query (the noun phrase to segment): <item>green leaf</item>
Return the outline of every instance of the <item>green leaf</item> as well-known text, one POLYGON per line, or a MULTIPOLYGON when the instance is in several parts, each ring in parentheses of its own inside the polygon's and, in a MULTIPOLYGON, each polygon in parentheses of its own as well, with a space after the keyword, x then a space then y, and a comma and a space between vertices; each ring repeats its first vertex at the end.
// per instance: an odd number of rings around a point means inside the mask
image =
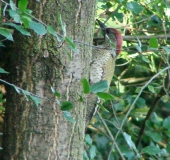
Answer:
POLYGON ((86 134, 85 138, 85 142, 90 146, 92 145, 92 140, 90 136, 88 135, 90 134, 86 134))
POLYGON ((54 92, 55 96, 59 98, 61 96, 59 92, 55 91, 53 87, 51 85, 51 90, 53 94, 54 92))
POLYGON ((72 56, 71 52, 66 49, 65 50, 68 56, 70 61, 72 60, 72 56))
POLYGON ((84 102, 83 103, 85 102, 84 99, 80 94, 79 97, 80 102, 84 102))
POLYGON ((158 46, 158 40, 155 38, 151 38, 149 41, 149 47, 152 48, 156 48, 157 50, 158 46))
POLYGON ((63 103, 62 101, 61 110, 64 111, 68 111, 72 109, 73 108, 73 104, 72 103, 68 101, 64 101, 63 103))
POLYGON ((108 9, 112 7, 113 6, 112 3, 108 2, 107 1, 106 5, 108 9))
POLYGON ((51 34, 57 38, 58 42, 61 42, 62 41, 62 37, 61 39, 53 28, 52 26, 47 26, 47 31, 51 34))
POLYGON ((16 23, 20 23, 20 15, 18 13, 20 12, 17 10, 8 10, 8 11, 10 15, 14 20, 16 23))
POLYGON ((0 47, 5 47, 5 46, 1 41, 0 43, 0 47))
POLYGON ((108 90, 108 81, 106 80, 102 81, 96 83, 90 87, 90 91, 93 93, 102 92, 106 90, 107 88, 108 90))
POLYGON ((14 88, 18 94, 20 94, 20 90, 18 88, 18 86, 17 88, 14 84, 13 86, 14 88))
POLYGON ((34 21, 31 21, 29 24, 30 28, 34 30, 37 34, 41 35, 45 35, 47 31, 43 25, 34 21))
POLYGON ((90 87, 89 83, 86 78, 83 78, 81 82, 82 82, 83 87, 83 91, 86 95, 87 94, 90 92, 90 87))
POLYGON ((55 91, 55 93, 54 93, 56 97, 60 98, 60 96, 61 96, 59 92, 55 91))
POLYGON ((147 134, 151 139, 152 137, 152 140, 156 142, 160 142, 162 138, 162 134, 154 131, 148 130, 144 132, 146 132, 146 136, 147 134))
POLYGON ((139 53, 142 53, 142 50, 140 46, 136 45, 135 47, 139 53))
POLYGON ((83 158, 85 160, 89 160, 89 158, 86 151, 84 149, 83 158))
POLYGON ((163 48, 169 55, 170 53, 170 47, 168 46, 161 46, 161 48, 163 48))
POLYGON ((96 155, 96 149, 94 145, 90 148, 90 158, 93 159, 94 159, 94 158, 96 155))
MULTIPOLYGON (((0 106, 0 111, 3 112, 5 112, 5 108, 2 106, 0 106)), ((1 133, 0 135, 1 137, 1 133)), ((1 114, 2 114, 3 113, 1 113, 1 114)))
POLYGON ((124 111, 126 107, 125 102, 122 98, 122 100, 119 100, 121 101, 115 104, 114 105, 115 110, 118 111, 124 111))
POLYGON ((104 111, 109 113, 109 112, 104 106, 99 103, 100 104, 97 104, 100 108, 101 109, 104 111))
POLYGON ((139 108, 142 108, 146 106, 145 99, 144 99, 140 97, 137 99, 137 101, 135 105, 139 108))
POLYGON ((77 52, 76 47, 72 39, 68 37, 65 37, 66 42, 69 44, 69 48, 76 52, 76 50, 77 52))
POLYGON ((18 5, 19 10, 23 12, 26 10, 28 3, 28 1, 26 0, 19 0, 18 5))
POLYGON ((123 131, 123 135, 127 143, 131 149, 136 150, 137 150, 135 145, 131 139, 131 136, 124 132, 123 131))
POLYGON ((33 101, 36 105, 38 108, 38 106, 41 102, 42 101, 38 98, 34 96, 30 95, 29 96, 33 101))
POLYGON ((65 23, 62 22, 62 19, 60 13, 58 16, 58 20, 61 26, 64 36, 65 38, 66 36, 66 27, 65 23))
POLYGON ((166 147, 167 152, 170 153, 170 143, 168 143, 166 147))
POLYGON ((109 100, 114 100, 114 98, 111 94, 103 92, 98 92, 97 95, 100 99, 109 100))
POLYGON ((142 5, 140 5, 136 2, 127 2, 126 5, 127 5, 127 9, 137 14, 138 14, 143 11, 143 9, 142 5))
POLYGON ((70 113, 71 112, 65 111, 63 111, 63 114, 66 119, 71 122, 75 124, 76 122, 72 117, 70 113))
POLYGON ((150 63, 150 60, 144 56, 142 56, 142 60, 147 63, 150 63))
POLYGON ((148 85, 148 89, 153 93, 155 93, 155 90, 153 86, 152 85, 148 85))
POLYGON ((12 10, 16 10, 16 8, 15 3, 11 0, 10 1, 10 6, 12 10))
POLYGON ((148 57, 142 56, 142 60, 147 63, 150 63, 150 59, 149 61, 148 57))
POLYGON ((0 73, 10 73, 6 71, 2 68, 0 68, 0 73))
POLYGON ((2 25, 12 26, 13 27, 17 30, 21 32, 22 34, 27 36, 31 36, 29 32, 22 27, 21 25, 17 25, 13 23, 2 23, 2 25))
POLYGON ((150 155, 153 155, 161 153, 161 151, 158 147, 154 146, 148 146, 144 148, 143 147, 142 152, 146 153, 150 155))
POLYGON ((25 28, 29 28, 29 24, 32 20, 31 17, 30 17, 26 15, 22 15, 20 20, 24 25, 25 28))
POLYGON ((53 87, 51 85, 50 89, 51 88, 52 93, 55 93, 55 91, 53 87))
POLYGON ((13 39, 12 34, 9 32, 10 31, 4 28, 0 28, 0 34, 2 35, 7 39, 13 41, 13 39))
POLYGON ((163 127, 169 130, 170 130, 170 116, 169 116, 166 118, 165 119, 163 122, 163 127))
POLYGON ((29 100, 27 96, 30 96, 30 93, 28 91, 22 90, 22 92, 24 95, 27 101, 29 101, 29 100))

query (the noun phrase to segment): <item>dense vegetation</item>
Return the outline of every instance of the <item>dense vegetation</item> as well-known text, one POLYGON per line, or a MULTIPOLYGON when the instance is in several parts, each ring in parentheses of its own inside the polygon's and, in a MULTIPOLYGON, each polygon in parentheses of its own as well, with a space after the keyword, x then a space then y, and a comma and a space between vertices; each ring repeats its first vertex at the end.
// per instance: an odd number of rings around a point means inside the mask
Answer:
MULTIPOLYGON (((100 19, 108 26, 116 28, 121 32, 124 38, 123 49, 117 59, 115 72, 110 89, 110 93, 113 98, 103 97, 105 101, 103 111, 101 108, 99 113, 92 119, 91 123, 88 127, 85 139, 85 146, 84 159, 106 159, 110 160, 115 159, 167 159, 170 155, 170 103, 169 93, 170 77, 170 73, 169 56, 170 52, 169 41, 169 31, 170 25, 169 21, 170 9, 170 5, 168 1, 155 1, 145 0, 139 2, 123 0, 118 1, 106 0, 98 0, 98 5, 96 18, 100 19)), ((63 32, 63 36, 55 32, 52 26, 48 26, 35 18, 27 8, 28 0, 20 0, 17 9, 12 1, 8 4, 2 0, 0 23, 0 31, 1 37, 0 42, 0 46, 5 48, 4 41, 13 41, 13 37, 12 33, 17 30, 26 36, 30 36, 30 29, 34 30, 37 34, 42 35, 46 34, 47 32, 56 37, 59 42, 66 43, 71 50, 76 51, 76 39, 75 41, 66 36, 66 29, 62 19, 62 15, 57 18, 60 24, 63 32)), ((5 83, 15 88, 16 92, 23 94, 34 101, 37 106, 41 102, 36 96, 13 85, 5 83)), ((61 107, 67 119, 74 123, 74 121, 68 111, 72 108, 72 102, 66 102, 61 107)), ((0 95, 0 102, 4 102, 3 95, 4 89, 0 95)), ((59 97, 59 93, 55 91, 51 88, 55 95, 59 97)), ((4 113, 4 107, 0 105, 1 113, 4 113)), ((99 28, 96 23, 95 37, 99 28)), ((0 73, 8 73, 1 68, 0 73)), ((0 81, 3 82, 2 78, 0 81)))

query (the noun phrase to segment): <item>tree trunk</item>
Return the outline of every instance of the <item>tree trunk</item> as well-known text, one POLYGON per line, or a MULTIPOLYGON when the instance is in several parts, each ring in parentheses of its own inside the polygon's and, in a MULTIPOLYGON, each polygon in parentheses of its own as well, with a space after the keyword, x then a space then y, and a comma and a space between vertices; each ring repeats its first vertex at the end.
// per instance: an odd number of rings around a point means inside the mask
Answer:
MULTIPOLYGON (((23 93, 17 94, 14 88, 8 87, 7 92, 7 97, 5 121, 3 144, 4 160, 65 160, 69 159, 72 160, 76 159, 79 160, 83 159, 83 148, 85 125, 85 116, 86 108, 84 103, 79 100, 81 95, 83 97, 81 79, 89 77, 89 70, 92 47, 81 45, 77 45, 78 52, 71 52, 65 43, 58 49, 59 44, 54 37, 50 35, 40 36, 32 33, 31 37, 22 36, 19 32, 14 35, 15 41, 10 49, 10 57, 8 63, 8 67, 4 68, 11 73, 8 76, 8 81, 13 84, 23 89, 33 93, 43 98, 39 106, 37 106, 30 100, 27 101, 23 93), (55 97, 50 88, 51 86, 62 95, 59 99, 61 103, 65 101, 70 101, 74 104, 74 108, 71 111, 72 116, 76 121, 75 125, 64 118, 61 110, 55 101, 55 97), (70 52, 72 56, 72 60, 70 60, 66 50, 70 52)), ((58 33, 62 34, 62 31, 58 21, 58 14, 62 15, 62 21, 66 23, 67 36, 80 42, 88 44, 92 44, 94 21, 96 5, 96 1, 86 0, 60 0, 40 1, 30 0, 28 9, 31 9, 36 17, 48 25, 52 25, 58 33)))

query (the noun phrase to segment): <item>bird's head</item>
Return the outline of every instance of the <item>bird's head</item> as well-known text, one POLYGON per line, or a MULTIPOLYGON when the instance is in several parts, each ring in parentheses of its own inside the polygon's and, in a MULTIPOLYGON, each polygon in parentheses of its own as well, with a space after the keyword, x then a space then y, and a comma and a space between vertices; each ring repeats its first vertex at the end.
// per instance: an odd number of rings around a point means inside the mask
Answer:
POLYGON ((120 33, 117 29, 113 28, 109 28, 105 26, 105 24, 101 22, 101 21, 97 19, 97 21, 101 28, 104 34, 104 38, 106 39, 106 38, 108 39, 110 44, 114 46, 116 54, 119 55, 121 51, 122 47, 123 39, 120 33))

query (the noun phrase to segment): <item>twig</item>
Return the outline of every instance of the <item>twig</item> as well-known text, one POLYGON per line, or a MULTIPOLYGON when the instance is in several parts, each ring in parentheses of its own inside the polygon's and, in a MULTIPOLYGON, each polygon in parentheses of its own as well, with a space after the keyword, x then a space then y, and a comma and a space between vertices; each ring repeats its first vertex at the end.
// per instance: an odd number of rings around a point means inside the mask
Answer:
POLYGON ((112 141, 120 155, 122 159, 123 160, 125 160, 124 156, 122 154, 115 140, 115 139, 112 134, 107 125, 103 119, 98 111, 97 112, 97 113, 102 122, 110 137, 112 141))
POLYGON ((144 40, 154 38, 159 38, 157 39, 162 38, 166 38, 164 39, 169 38, 170 38, 170 34, 167 34, 166 36, 163 34, 161 34, 159 35, 148 36, 146 35, 140 36, 142 35, 128 36, 123 36, 123 40, 135 40, 137 36, 138 39, 143 39, 144 40))
POLYGON ((142 139, 146 126, 146 122, 151 116, 156 107, 159 102, 160 98, 161 100, 163 89, 161 89, 161 90, 156 98, 153 103, 153 104, 149 110, 146 116, 142 125, 140 129, 138 138, 136 142, 136 146, 138 146, 140 143, 142 139))
MULTIPOLYGON (((52 101, 56 102, 56 100, 52 99, 45 98, 32 93, 28 91, 27 92, 28 94, 41 99, 48 101, 52 101)), ((19 87, 18 87, 15 85, 8 82, 4 80, 0 79, 0 82, 2 82, 10 86, 15 87, 19 90, 23 91, 27 91, 23 89, 19 87)))
POLYGON ((169 67, 167 67, 160 71, 156 74, 143 86, 138 94, 130 107, 126 115, 125 116, 125 117, 122 122, 118 132, 117 133, 115 137, 115 141, 116 140, 119 134, 122 129, 124 124, 130 113, 132 109, 133 109, 136 102, 143 91, 152 81, 153 80, 163 72, 169 69, 170 69, 170 65, 169 67))

